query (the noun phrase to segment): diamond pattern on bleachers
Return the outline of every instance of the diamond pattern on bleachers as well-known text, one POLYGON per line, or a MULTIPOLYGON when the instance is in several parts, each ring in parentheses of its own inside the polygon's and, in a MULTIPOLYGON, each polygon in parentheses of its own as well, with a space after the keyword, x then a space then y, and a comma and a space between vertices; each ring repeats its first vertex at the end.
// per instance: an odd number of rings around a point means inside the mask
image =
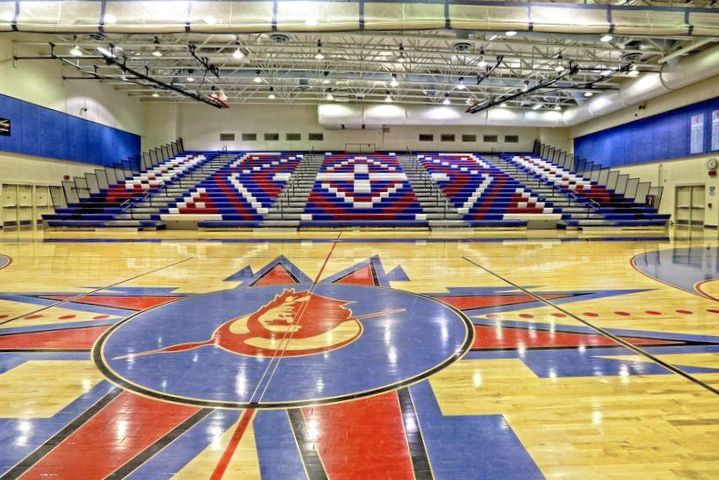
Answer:
POLYGON ((361 225, 427 226, 427 219, 418 201, 407 177, 395 155, 387 154, 326 154, 301 218, 302 225, 322 225, 326 226, 361 225))
POLYGON ((220 169, 188 191, 184 196, 168 206, 160 217, 164 220, 175 220, 179 219, 196 220, 203 226, 201 222, 212 222, 212 226, 257 226, 279 195, 303 157, 303 154, 291 154, 279 152, 264 152, 260 153, 247 153, 239 157, 220 169))
POLYGON ((87 197, 64 208, 57 208, 53 214, 43 216, 50 226, 93 226, 98 227, 105 226, 105 222, 113 220, 118 214, 122 213, 127 204, 140 199, 158 190, 178 177, 193 170, 205 162, 208 157, 199 153, 198 155, 182 155, 171 158, 147 170, 136 174, 87 197))
POLYGON ((572 219, 563 221, 568 226, 588 226, 592 224, 599 226, 665 226, 669 219, 669 215, 659 214, 656 209, 636 202, 581 175, 545 159, 532 155, 503 155, 504 159, 514 163, 537 178, 558 188, 591 206, 598 218, 590 221, 584 221, 572 219))
POLYGON ((532 220, 558 220, 562 217, 553 207, 536 196, 529 190, 491 163, 477 155, 466 153, 425 153, 417 156, 421 164, 427 170, 442 192, 457 209, 467 223, 474 226, 521 226, 532 220))

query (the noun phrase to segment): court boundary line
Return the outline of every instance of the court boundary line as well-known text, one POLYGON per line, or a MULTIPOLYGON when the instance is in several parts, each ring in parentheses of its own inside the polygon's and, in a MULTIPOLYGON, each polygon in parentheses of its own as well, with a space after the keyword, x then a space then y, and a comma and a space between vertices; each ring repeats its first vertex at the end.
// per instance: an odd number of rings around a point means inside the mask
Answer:
POLYGON ((523 287, 502 276, 479 263, 463 255, 462 259, 475 266, 498 279, 531 296, 543 304, 563 313, 610 339, 630 350, 658 364, 671 372, 681 376, 714 394, 719 395, 719 389, 712 386, 679 368, 672 364, 662 360, 653 354, 626 341, 605 329, 590 322, 552 302, 544 299, 523 287))
MULTIPOLYGON (((0 321, 0 325, 4 325, 13 321, 18 320, 24 317, 38 313, 52 308, 56 308, 67 303, 72 303, 82 298, 104 290, 109 289, 151 274, 168 268, 173 267, 193 259, 196 257, 192 257, 188 257, 170 264, 161 266, 145 272, 143 272, 132 277, 121 280, 105 286, 96 288, 91 290, 51 304, 43 306, 43 307, 17 316, 0 321)), ((133 314, 129 310, 128 314, 133 314)))

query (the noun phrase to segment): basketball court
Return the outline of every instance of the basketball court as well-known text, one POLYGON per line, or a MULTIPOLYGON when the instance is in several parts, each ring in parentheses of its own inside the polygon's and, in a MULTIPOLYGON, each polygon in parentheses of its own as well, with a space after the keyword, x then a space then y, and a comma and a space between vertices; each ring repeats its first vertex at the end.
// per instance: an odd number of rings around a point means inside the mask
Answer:
POLYGON ((713 479, 719 477, 719 211, 716 198, 719 143, 719 12, 714 2, 251 1, 165 1, 0 2, 0 374, 0 480, 11 479, 284 479, 713 479))

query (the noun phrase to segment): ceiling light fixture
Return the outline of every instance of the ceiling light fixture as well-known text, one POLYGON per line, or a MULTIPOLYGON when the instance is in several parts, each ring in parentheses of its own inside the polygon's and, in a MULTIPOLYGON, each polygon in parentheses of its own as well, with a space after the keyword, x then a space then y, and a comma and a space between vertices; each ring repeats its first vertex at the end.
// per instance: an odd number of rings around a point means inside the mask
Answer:
POLYGON ((83 56, 83 52, 76 43, 69 52, 71 56, 78 57, 83 56))
POLYGON ((103 56, 111 58, 115 58, 116 56, 114 52, 114 48, 110 45, 110 49, 100 46, 97 47, 97 49, 103 56))
POLYGON ((317 42, 317 46, 318 50, 314 57, 316 60, 320 61, 325 59, 325 55, 322 52, 322 44, 321 40, 318 40, 317 42))
POLYGON ((255 82, 253 83, 260 83, 263 81, 261 76, 261 72, 260 70, 256 70, 256 75, 253 81, 255 82))
POLYGON ((541 108, 542 108, 542 104, 536 103, 538 104, 535 104, 532 108, 532 110, 537 110, 541 108))
POLYGON ((442 103, 445 105, 449 105, 451 104, 451 100, 449 98, 449 94, 445 93, 445 97, 442 103))
POLYGON ((327 89, 327 93, 325 98, 326 98, 327 101, 333 101, 334 99, 334 97, 331 91, 331 89, 327 89))
POLYGON ((188 75, 186 79, 189 82, 194 82, 195 80, 195 78, 193 76, 194 71, 193 69, 189 69, 188 71, 188 75))
POLYGON ((555 69, 556 72, 559 73, 563 72, 565 69, 564 65, 560 64, 556 66, 555 69))
POLYGON ((239 43, 237 40, 236 44, 239 46, 234 50, 232 55, 234 59, 239 60, 243 59, 245 55, 244 54, 239 45, 239 43))
POLYGON ((104 24, 114 24, 117 22, 117 18, 112 14, 105 14, 104 19, 104 24))
POLYGON ((630 77, 634 77, 638 76, 640 72, 639 71, 637 66, 636 65, 632 65, 629 70, 628 74, 630 77))
POLYGON ((156 91, 155 90, 152 94, 152 97, 156 98, 160 96, 158 92, 156 91))
POLYGON ((523 82, 522 91, 526 92, 529 88, 529 84, 528 80, 526 80, 523 82))
POLYGON ((273 100, 277 97, 275 95, 274 93, 274 89, 271 85, 270 87, 268 97, 268 99, 273 100))
POLYGON ((510 30, 510 31, 505 32, 505 35, 508 37, 512 37, 516 35, 517 35, 517 31, 510 30))
POLYGON ((466 88, 464 84, 464 79, 463 77, 459 77, 458 82, 457 89, 463 90, 466 88))
POLYGON ((162 57, 163 55, 161 51, 159 49, 160 41, 157 35, 154 39, 154 41, 155 47, 152 53, 153 56, 158 57, 162 57))
POLYGON ((392 79, 390 82, 390 86, 394 88, 398 87, 399 85, 396 74, 392 74, 392 79))
POLYGON ((593 96, 594 94, 594 92, 588 91, 586 91, 583 95, 588 98, 593 96))
POLYGON ((391 96, 389 90, 388 92, 387 90, 385 100, 384 98, 385 103, 392 103, 393 101, 392 97, 391 96))
POLYGON ((324 74, 325 77, 322 83, 326 85, 330 83, 330 81, 328 77, 329 75, 329 71, 325 71, 324 74))
POLYGON ((610 42, 613 38, 613 35, 609 34, 604 34, 600 39, 601 42, 606 43, 610 42))
POLYGON ((398 59, 396 60, 400 63, 404 63, 406 59, 405 60, 404 53, 404 48, 403 43, 400 43, 398 48, 399 50, 398 59))
POLYGON ((508 106, 507 102, 502 102, 500 105, 501 108, 507 108, 508 106))
POLYGON ((555 105, 553 109, 556 111, 561 111, 562 109, 563 108, 559 105, 555 105))

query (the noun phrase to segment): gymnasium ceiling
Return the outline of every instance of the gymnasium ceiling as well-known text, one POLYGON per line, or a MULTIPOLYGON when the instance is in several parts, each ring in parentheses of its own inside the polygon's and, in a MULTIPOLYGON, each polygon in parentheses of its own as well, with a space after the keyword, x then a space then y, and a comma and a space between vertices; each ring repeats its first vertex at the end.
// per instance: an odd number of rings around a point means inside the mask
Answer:
MULTIPOLYGON (((397 23, 401 30, 372 31, 351 29, 337 33, 310 14, 300 13, 296 23, 287 27, 255 28, 255 32, 244 31, 251 27, 223 26, 222 17, 205 16, 194 21, 191 28, 161 29, 172 33, 129 33, 113 27, 118 21, 107 22, 98 32, 78 27, 76 33, 53 33, 41 29, 43 37, 14 35, 14 55, 21 57, 50 54, 50 41, 55 55, 63 58, 65 78, 89 81, 101 81, 144 101, 175 102, 195 102, 192 98, 138 78, 102 58, 110 50, 117 61, 162 82, 205 96, 222 89, 229 104, 316 104, 330 101, 367 104, 391 102, 413 105, 464 104, 507 100, 506 107, 536 110, 563 110, 586 102, 588 98, 599 93, 616 90, 621 83, 644 72, 658 72, 664 65, 709 48, 719 41, 711 27, 719 27, 719 9, 711 2, 621 1, 592 3, 598 10, 612 3, 647 16, 630 24, 591 25, 560 25, 545 29, 541 23, 497 21, 480 24, 481 29, 418 29, 405 17, 397 23), (688 12, 699 12, 705 29, 656 25, 661 13, 681 14, 685 20, 688 12), (534 86, 561 76, 555 84, 532 91, 534 86)), ((572 2, 552 2, 561 7, 572 2)))

